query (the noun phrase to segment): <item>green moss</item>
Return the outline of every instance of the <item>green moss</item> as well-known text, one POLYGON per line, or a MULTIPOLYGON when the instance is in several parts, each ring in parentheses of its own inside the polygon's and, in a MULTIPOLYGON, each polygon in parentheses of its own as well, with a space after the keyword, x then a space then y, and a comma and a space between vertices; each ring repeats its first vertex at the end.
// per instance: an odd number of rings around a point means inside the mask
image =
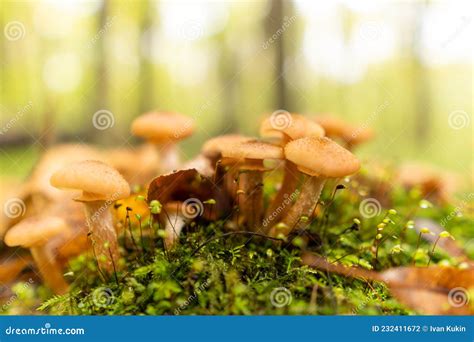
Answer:
MULTIPOLYGON (((82 255, 70 263, 73 278, 72 289, 67 296, 49 298, 39 309, 51 314, 112 315, 144 314, 151 315, 235 315, 324 314, 393 315, 414 313, 397 302, 383 284, 365 282, 315 270, 301 264, 299 256, 302 247, 347 265, 356 265, 368 269, 381 270, 402 265, 410 265, 417 249, 418 234, 409 223, 415 217, 431 218, 439 223, 453 212, 454 207, 420 206, 418 195, 397 189, 392 192, 392 208, 381 209, 379 215, 365 219, 359 209, 362 198, 354 187, 338 191, 333 201, 329 201, 333 189, 327 189, 323 195, 324 207, 318 219, 311 223, 307 235, 302 235, 292 243, 281 243, 256 236, 230 235, 218 238, 226 232, 221 221, 210 223, 197 220, 196 225, 182 234, 178 245, 170 252, 164 252, 162 239, 156 230, 141 242, 137 222, 132 222, 136 245, 122 241, 124 259, 121 271, 109 279, 99 278, 95 260, 82 255), (380 239, 374 239, 377 234, 383 235, 380 239)), ((473 219, 454 216, 444 226, 462 246, 474 235, 473 219)), ((431 245, 422 239, 414 262, 421 266, 426 266, 431 245)), ((433 253, 431 264, 446 263, 456 266, 460 263, 438 248, 433 253)), ((474 256, 472 244, 466 248, 470 256, 474 256)), ((143 227, 145 232, 151 227, 143 227)))

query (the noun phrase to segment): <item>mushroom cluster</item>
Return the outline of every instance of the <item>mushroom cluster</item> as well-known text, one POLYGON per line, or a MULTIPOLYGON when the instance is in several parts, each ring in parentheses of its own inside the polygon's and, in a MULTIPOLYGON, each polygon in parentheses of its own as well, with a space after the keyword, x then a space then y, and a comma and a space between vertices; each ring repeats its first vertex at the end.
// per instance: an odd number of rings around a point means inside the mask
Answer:
MULTIPOLYGON (((260 138, 232 134, 214 137, 203 144, 200 154, 188 161, 181 163, 177 142, 190 136, 196 130, 193 119, 178 113, 162 112, 150 112, 138 117, 132 122, 131 131, 135 136, 145 139, 146 143, 137 148, 100 151, 88 146, 63 146, 54 148, 43 156, 28 181, 21 199, 29 210, 3 227, 5 245, 30 251, 43 282, 57 293, 64 293, 69 287, 62 274, 68 259, 85 252, 91 252, 102 275, 107 277, 117 273, 124 265, 122 257, 128 249, 120 243, 126 240, 123 218, 116 214, 120 202, 126 203, 126 214, 134 210, 131 199, 141 197, 149 211, 151 226, 158 225, 158 230, 150 234, 163 237, 163 248, 170 250, 178 242, 185 227, 197 227, 196 220, 223 220, 227 229, 269 235, 274 238, 285 239, 296 229, 305 229, 301 225, 313 216, 322 190, 327 179, 344 177, 359 171, 359 161, 352 153, 326 136, 329 131, 334 132, 327 124, 323 127, 314 120, 298 114, 289 114, 288 126, 275 125, 271 117, 264 119, 260 127, 260 138), (263 191, 267 177, 281 178, 280 186, 273 192, 263 191), (134 190, 136 185, 145 190, 134 190)), ((14 263, 14 272, 19 272, 31 262, 14 263)), ((142 215, 135 211, 136 218, 141 219, 142 215)))

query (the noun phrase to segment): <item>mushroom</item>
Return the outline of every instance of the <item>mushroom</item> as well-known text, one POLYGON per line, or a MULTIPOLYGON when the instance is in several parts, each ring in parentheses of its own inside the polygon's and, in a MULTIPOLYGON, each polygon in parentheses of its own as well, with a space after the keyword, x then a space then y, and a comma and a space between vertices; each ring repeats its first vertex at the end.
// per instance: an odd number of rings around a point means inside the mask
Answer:
POLYGON ((215 137, 205 142, 202 147, 201 152, 204 156, 211 160, 211 164, 215 167, 214 177, 213 179, 215 184, 223 189, 224 196, 230 199, 226 205, 230 206, 236 202, 237 185, 235 181, 237 178, 237 172, 227 166, 222 165, 221 161, 222 155, 222 150, 228 146, 238 143, 253 140, 254 138, 236 134, 229 134, 215 137))
POLYGON ((82 192, 75 200, 83 203, 86 210, 86 217, 93 248, 100 268, 106 272, 112 272, 119 259, 119 251, 116 231, 114 228, 112 216, 109 207, 114 201, 128 197, 130 194, 130 187, 123 177, 114 169, 105 163, 98 161, 82 161, 65 167, 52 175, 51 180, 51 184, 57 188, 78 190, 82 192))
POLYGON ((374 135, 373 130, 365 125, 359 126, 354 126, 346 122, 339 118, 332 116, 326 115, 323 115, 315 117, 315 121, 324 128, 327 136, 333 139, 339 139, 344 142, 345 146, 348 150, 353 150, 353 148, 372 139, 374 135))
POLYGON ((61 269, 50 249, 44 248, 49 239, 63 232, 67 231, 68 227, 65 221, 60 218, 53 216, 35 216, 25 219, 10 229, 5 236, 5 243, 9 246, 21 246, 29 249, 36 263, 42 277, 45 282, 55 293, 62 294, 68 291, 68 285, 62 275, 61 269))
POLYGON ((177 201, 172 201, 165 204, 164 208, 165 215, 161 216, 163 221, 165 234, 164 243, 164 247, 168 250, 172 248, 175 244, 178 239, 183 227, 191 221, 191 217, 184 215, 182 207, 184 205, 183 202, 177 201))
POLYGON ((360 162, 353 154, 330 139, 325 137, 319 138, 307 137, 292 141, 285 146, 285 155, 287 159, 293 162, 302 173, 306 175, 304 182, 297 200, 282 219, 283 225, 278 229, 274 226, 271 230, 271 235, 276 236, 280 233, 287 235, 292 231, 299 222, 302 216, 310 217, 316 206, 325 182, 327 178, 340 178, 354 173, 358 171, 360 167, 360 162))
POLYGON ((136 185, 146 185, 158 172, 158 168, 160 160, 156 152, 156 148, 149 144, 145 144, 136 148, 120 148, 107 151, 107 156, 106 160, 108 164, 115 168, 127 181, 131 186, 136 185))
POLYGON ((222 151, 223 163, 229 165, 240 173, 239 182, 240 187, 239 191, 242 195, 238 202, 239 210, 238 221, 238 225, 244 225, 251 230, 255 231, 261 227, 263 211, 263 177, 262 172, 266 170, 264 166, 263 161, 267 159, 283 159, 283 149, 279 146, 255 140, 228 145, 222 151))
POLYGON ((447 203, 452 202, 453 194, 456 190, 456 178, 451 174, 441 172, 428 165, 412 162, 403 164, 397 171, 396 179, 402 186, 409 189, 415 187, 419 188, 423 196, 435 201, 442 203, 447 203))
POLYGON ((165 235, 165 248, 170 249, 177 241, 181 232, 183 227, 194 219, 201 217, 208 220, 216 220, 221 211, 221 201, 217 198, 215 205, 210 203, 207 200, 216 198, 216 188, 212 182, 204 176, 198 173, 196 169, 187 169, 164 175, 159 176, 152 181, 148 189, 148 202, 158 201, 162 206, 162 211, 153 215, 164 225, 165 235))
POLYGON ((148 112, 135 119, 132 124, 131 131, 133 135, 144 138, 150 143, 157 146, 159 148, 161 163, 161 171, 165 173, 171 171, 178 169, 180 162, 176 146, 176 142, 184 139, 190 136, 194 132, 195 128, 194 120, 179 113, 165 112, 148 112))
MULTIPOLYGON (((323 137, 325 133, 324 129, 318 124, 299 114, 289 114, 286 118, 286 125, 279 125, 275 124, 271 117, 265 119, 260 126, 260 134, 262 137, 277 138, 280 140, 280 144, 284 146, 289 142, 293 140, 305 137, 323 137)), ((284 170, 281 186, 267 210, 264 222, 278 222, 283 214, 283 210, 284 204, 292 194, 294 194, 298 184, 298 179, 299 173, 295 165, 290 160, 284 160, 283 165, 284 170)))

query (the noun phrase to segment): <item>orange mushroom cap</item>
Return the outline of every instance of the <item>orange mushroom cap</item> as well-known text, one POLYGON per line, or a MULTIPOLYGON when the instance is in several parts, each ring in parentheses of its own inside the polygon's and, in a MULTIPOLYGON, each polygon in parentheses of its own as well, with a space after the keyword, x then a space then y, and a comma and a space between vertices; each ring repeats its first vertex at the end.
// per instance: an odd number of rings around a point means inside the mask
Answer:
POLYGON ((313 176, 321 176, 327 178, 334 178, 343 177, 354 173, 358 171, 360 167, 360 161, 350 152, 330 139, 325 137, 320 138, 306 137, 289 142, 285 147, 285 154, 286 158, 296 164, 300 171, 313 176))

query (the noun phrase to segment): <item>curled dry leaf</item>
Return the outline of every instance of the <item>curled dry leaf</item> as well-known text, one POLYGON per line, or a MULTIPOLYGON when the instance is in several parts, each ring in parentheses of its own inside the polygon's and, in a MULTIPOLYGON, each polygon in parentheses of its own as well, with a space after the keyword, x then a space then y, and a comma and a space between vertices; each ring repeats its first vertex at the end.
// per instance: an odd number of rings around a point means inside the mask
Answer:
POLYGON ((366 280, 378 281, 386 283, 393 295, 402 303, 414 310, 433 315, 474 315, 474 308, 468 293, 474 289, 474 269, 457 269, 450 267, 440 267, 436 266, 420 268, 416 267, 403 267, 391 268, 380 273, 354 267, 348 267, 338 264, 333 264, 323 257, 308 253, 304 253, 302 257, 303 264, 318 269, 340 274, 349 277, 360 278, 366 280))
POLYGON ((174 201, 184 202, 190 199, 197 199, 203 204, 203 211, 202 216, 207 219, 215 219, 221 211, 220 204, 220 200, 221 193, 219 188, 208 178, 203 176, 195 169, 186 169, 159 176, 151 182, 148 191, 148 201, 157 200, 163 205, 169 202, 174 201), (210 205, 203 203, 210 199, 215 199, 216 205, 210 205))

